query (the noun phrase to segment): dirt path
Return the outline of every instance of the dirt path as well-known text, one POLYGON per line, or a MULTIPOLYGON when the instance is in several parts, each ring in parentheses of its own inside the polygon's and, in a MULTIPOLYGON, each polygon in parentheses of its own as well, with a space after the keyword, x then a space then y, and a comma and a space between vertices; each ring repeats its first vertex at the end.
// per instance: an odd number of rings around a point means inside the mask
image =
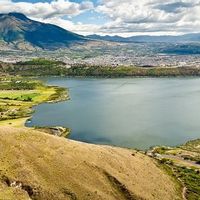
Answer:
POLYGON ((200 165, 195 163, 194 161, 186 160, 185 160, 182 158, 178 156, 171 155, 161 154, 163 155, 159 154, 160 159, 161 158, 164 158, 169 159, 174 161, 179 162, 179 163, 184 165, 187 166, 198 168, 200 169, 200 165))
POLYGON ((186 196, 187 190, 186 186, 185 188, 184 186, 182 194, 183 200, 187 200, 186 196))

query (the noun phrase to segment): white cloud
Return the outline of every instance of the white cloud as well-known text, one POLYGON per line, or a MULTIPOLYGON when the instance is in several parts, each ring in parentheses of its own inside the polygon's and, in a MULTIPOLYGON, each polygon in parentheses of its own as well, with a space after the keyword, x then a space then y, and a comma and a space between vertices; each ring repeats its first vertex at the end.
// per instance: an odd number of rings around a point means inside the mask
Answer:
POLYGON ((47 23, 51 23, 62 27, 68 30, 82 34, 94 33, 95 30, 96 32, 97 26, 88 24, 74 23, 72 21, 63 19, 64 16, 67 16, 68 18, 69 19, 82 13, 86 11, 91 10, 95 7, 94 6, 92 2, 87 0, 80 3, 70 2, 72 1, 66 0, 55 0, 49 3, 45 2, 31 3, 24 2, 20 2, 16 3, 11 0, 0 0, 0 13, 19 12, 24 14, 28 16, 29 18, 37 20, 43 22, 47 23), (91 29, 91 32, 87 31, 91 29))
POLYGON ((99 27, 98 25, 90 24, 84 24, 80 22, 78 23, 73 23, 72 21, 64 19, 62 19, 58 17, 52 17, 54 18, 42 19, 38 19, 37 17, 37 20, 43 22, 57 25, 64 28, 64 29, 69 30, 73 32, 75 32, 79 34, 84 35, 93 34, 99 32, 99 27))
POLYGON ((21 2, 15 3, 10 0, 1 0, 0 3, 0 12, 4 13, 13 12, 21 12, 29 16, 30 17, 41 18, 46 19, 44 18, 49 18, 57 16, 62 16, 66 15, 70 16, 74 16, 78 15, 83 12, 88 10, 93 9, 93 3, 90 1, 84 1, 81 3, 77 3, 66 0, 55 0, 49 3, 45 2, 31 3, 21 2))
POLYGON ((111 22, 103 27, 105 31, 112 33, 116 32, 127 33, 147 32, 164 34, 168 32, 176 34, 180 33, 189 32, 193 32, 200 31, 200 15, 197 13, 200 13, 200 0, 165 0, 164 2, 161 0, 106 0, 102 0, 101 4, 96 9, 97 12, 102 13, 106 15, 110 18, 111 22))
POLYGON ((200 32, 200 0, 122 0, 99 0, 97 5, 95 8, 91 0, 84 0, 80 3, 76 3, 69 0, 54 0, 50 3, 27 3, 23 2, 15 3, 10 0, 0 0, 0 12, 6 13, 9 12, 21 12, 33 19, 48 23, 53 23, 71 31, 86 35, 95 33, 104 35, 109 34, 114 35, 116 34, 124 36, 143 34, 159 35, 160 34, 177 34, 193 32, 200 32), (93 10, 101 15, 100 16, 104 15, 108 20, 102 24, 97 25, 88 23, 77 23, 73 22, 73 17, 89 10, 93 10), (64 16, 68 16, 68 18, 63 19, 64 16))

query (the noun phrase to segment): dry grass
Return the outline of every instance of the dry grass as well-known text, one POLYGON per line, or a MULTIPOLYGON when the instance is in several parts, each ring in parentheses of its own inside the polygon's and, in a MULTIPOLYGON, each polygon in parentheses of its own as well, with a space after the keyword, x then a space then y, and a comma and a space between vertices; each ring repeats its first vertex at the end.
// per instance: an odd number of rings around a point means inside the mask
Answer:
POLYGON ((19 128, 24 127, 24 125, 26 122, 28 118, 20 118, 18 119, 12 119, 8 120, 0 121, 0 126, 10 126, 19 128))
POLYGON ((171 200, 180 199, 181 195, 177 188, 177 184, 163 171, 158 167, 152 159, 138 152, 131 150, 106 146, 102 146, 82 143, 73 141, 24 128, 19 129, 2 126, 0 132, 0 199, 12 199, 13 195, 17 199, 28 199, 28 192, 31 199, 44 200, 59 200, 74 199, 87 200, 92 199, 118 200, 128 199, 171 200), (17 190, 16 187, 10 187, 11 183, 16 183, 21 185, 17 190))

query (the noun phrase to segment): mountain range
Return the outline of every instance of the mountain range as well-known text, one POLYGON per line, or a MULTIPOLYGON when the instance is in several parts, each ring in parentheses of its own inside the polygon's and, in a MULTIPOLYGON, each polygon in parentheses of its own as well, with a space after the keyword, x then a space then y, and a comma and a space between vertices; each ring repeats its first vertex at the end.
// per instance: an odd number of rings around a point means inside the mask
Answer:
POLYGON ((53 50, 61 48, 65 48, 75 44, 83 44, 89 41, 105 41, 127 43, 148 43, 161 42, 172 43, 199 42, 200 40, 200 33, 196 33, 183 35, 179 36, 148 36, 150 35, 126 37, 128 38, 117 36, 105 36, 95 35, 83 36, 66 30, 58 26, 50 24, 40 22, 32 20, 27 17, 21 13, 10 13, 6 14, 0 14, 0 47, 2 47, 2 43, 5 46, 10 46, 11 48, 22 49, 42 49, 53 50))
POLYGON ((200 41, 200 33, 194 33, 190 34, 186 34, 177 36, 171 36, 167 35, 161 36, 155 36, 143 35, 128 37, 113 36, 106 35, 106 36, 95 35, 91 35, 87 36, 89 38, 95 40, 100 40, 116 42, 129 43, 138 43, 136 42, 145 43, 161 42, 166 43, 179 43, 192 42, 196 42, 200 41))

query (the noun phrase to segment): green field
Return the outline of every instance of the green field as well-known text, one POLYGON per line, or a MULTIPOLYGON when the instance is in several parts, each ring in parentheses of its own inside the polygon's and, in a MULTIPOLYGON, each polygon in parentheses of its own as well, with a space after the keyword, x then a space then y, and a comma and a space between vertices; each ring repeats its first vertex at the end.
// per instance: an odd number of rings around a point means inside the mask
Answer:
POLYGON ((159 161, 165 165, 168 165, 174 175, 177 179, 181 180, 186 189, 186 193, 185 195, 187 200, 200 200, 200 140, 198 139, 196 140, 190 141, 183 145, 176 147, 155 147, 153 150, 154 157, 158 159, 159 161))
POLYGON ((60 88, 52 86, 46 86, 39 81, 23 79, 24 78, 14 78, 8 77, 10 78, 1 78, 0 81, 0 124, 7 124, 9 119, 9 124, 12 125, 21 124, 21 122, 30 117, 32 113, 32 107, 39 104, 43 102, 52 102, 67 99, 68 97, 67 90, 63 88, 60 88))

